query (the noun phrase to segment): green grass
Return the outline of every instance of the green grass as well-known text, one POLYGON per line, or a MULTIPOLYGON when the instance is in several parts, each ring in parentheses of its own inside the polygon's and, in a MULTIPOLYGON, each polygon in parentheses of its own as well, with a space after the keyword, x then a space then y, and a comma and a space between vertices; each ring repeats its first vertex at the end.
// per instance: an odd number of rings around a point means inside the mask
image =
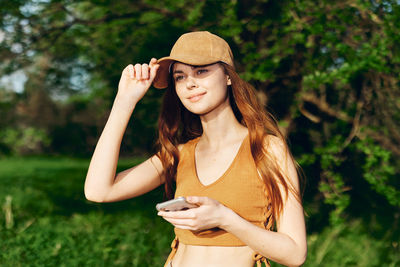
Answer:
MULTIPOLYGON (((158 189, 138 198, 117 203, 97 204, 86 201, 83 194, 83 185, 89 161, 80 159, 40 157, 36 158, 6 158, 0 160, 0 203, 2 207, 0 215, 0 266, 162 266, 170 250, 170 243, 173 237, 173 230, 171 226, 156 215, 155 204, 162 200, 162 190, 158 189)), ((391 221, 385 224, 379 223, 366 223, 358 219, 354 219, 343 225, 333 228, 326 226, 317 232, 310 232, 308 236, 309 252, 305 266, 400 266, 399 231, 398 223, 391 221)), ((140 159, 125 159, 120 162, 119 168, 124 169, 139 163, 140 159)))
MULTIPOLYGON (((85 200, 83 192, 83 185, 88 164, 88 160, 60 158, 19 158, 0 160, 0 202, 3 207, 0 219, 0 266, 162 266, 169 252, 169 246, 173 236, 172 227, 157 216, 154 208, 156 203, 162 200, 162 191, 158 190, 136 199, 117 203, 97 204, 91 203, 85 200), (12 213, 12 220, 5 218, 12 213)), ((126 168, 139 162, 137 160, 122 160, 120 168, 126 168)))

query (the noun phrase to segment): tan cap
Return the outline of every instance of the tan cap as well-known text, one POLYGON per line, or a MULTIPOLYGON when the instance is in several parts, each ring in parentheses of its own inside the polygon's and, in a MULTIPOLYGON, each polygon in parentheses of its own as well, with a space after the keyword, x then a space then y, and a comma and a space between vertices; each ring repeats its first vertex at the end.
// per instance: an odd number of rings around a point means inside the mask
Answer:
POLYGON ((234 67, 232 52, 227 42, 220 37, 207 31, 200 31, 196 32, 192 32, 181 35, 172 48, 170 56, 159 59, 157 63, 160 64, 157 74, 153 82, 154 87, 161 89, 168 87, 168 78, 170 65, 175 61, 191 65, 196 65, 198 66, 212 64, 218 62, 223 62, 233 67, 234 67))

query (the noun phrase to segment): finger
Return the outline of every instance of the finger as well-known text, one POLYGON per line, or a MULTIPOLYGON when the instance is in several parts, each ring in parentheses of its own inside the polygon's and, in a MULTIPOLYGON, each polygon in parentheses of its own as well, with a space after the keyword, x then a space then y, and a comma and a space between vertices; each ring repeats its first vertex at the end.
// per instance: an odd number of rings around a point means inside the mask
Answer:
POLYGON ((177 228, 189 230, 195 231, 199 230, 197 228, 190 225, 177 223, 170 223, 175 227, 177 228))
POLYGON ((186 201, 192 204, 196 204, 200 206, 201 205, 208 204, 210 200, 208 197, 192 196, 188 196, 187 198, 186 196, 186 201))
POLYGON ((147 64, 142 64, 141 67, 142 78, 143 80, 147 80, 149 77, 149 65, 147 64))
POLYGON ((180 222, 182 221, 179 221, 176 219, 165 217, 163 217, 163 219, 172 224, 175 225, 179 224, 180 225, 185 225, 187 224, 180 222))
POLYGON ((195 231, 195 229, 191 227, 186 225, 182 225, 170 223, 176 228, 188 230, 195 231))
POLYGON ((159 216, 163 216, 161 217, 167 216, 166 212, 160 211, 156 214, 159 216))
POLYGON ((154 64, 156 65, 152 65, 150 69, 150 80, 153 81, 156 75, 157 71, 160 66, 159 64, 154 64))
POLYGON ((185 229, 193 231, 197 231, 201 230, 201 227, 194 222, 192 221, 181 221, 183 222, 177 221, 171 221, 170 223, 176 227, 176 228, 185 229))
POLYGON ((173 226, 180 229, 189 230, 195 231, 195 229, 191 227, 182 225, 175 225, 173 226))
POLYGON ((150 79, 152 82, 155 77, 157 72, 157 71, 159 67, 159 64, 157 64, 157 60, 156 58, 152 58, 149 63, 150 71, 150 79))
POLYGON ((136 80, 140 80, 142 79, 142 75, 141 70, 142 69, 140 64, 136 64, 134 68, 135 70, 135 76, 136 80))
POLYGON ((127 68, 129 77, 132 79, 134 78, 134 68, 132 64, 129 64, 127 68))
POLYGON ((161 211, 157 213, 157 215, 162 216, 163 218, 167 218, 186 219, 191 219, 196 218, 196 215, 193 210, 189 209, 188 210, 178 211, 167 211, 169 212, 161 211))
POLYGON ((177 225, 183 226, 190 227, 194 228, 195 226, 195 222, 192 220, 177 219, 167 218, 163 218, 167 221, 172 224, 176 226, 177 225))
POLYGON ((152 58, 149 63, 149 66, 152 67, 157 63, 157 59, 156 58, 152 58))
POLYGON ((130 77, 130 69, 132 64, 127 65, 124 69, 123 68, 122 75, 124 75, 130 77))

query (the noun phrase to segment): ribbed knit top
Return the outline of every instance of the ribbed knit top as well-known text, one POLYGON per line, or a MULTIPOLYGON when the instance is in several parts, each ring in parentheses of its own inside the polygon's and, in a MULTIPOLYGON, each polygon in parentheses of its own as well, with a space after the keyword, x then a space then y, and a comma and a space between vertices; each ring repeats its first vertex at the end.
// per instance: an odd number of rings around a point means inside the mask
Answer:
MULTIPOLYGON (((216 200, 231 209, 243 218, 256 225, 265 229, 270 229, 273 223, 268 198, 266 194, 264 183, 259 175, 251 153, 249 138, 248 135, 243 141, 232 163, 221 177, 214 182, 208 185, 203 185, 198 178, 195 163, 195 148, 199 138, 194 139, 184 144, 180 152, 180 157, 177 172, 176 188, 175 197, 184 196, 206 196, 216 200)), ((175 233, 179 242, 190 245, 217 246, 245 246, 245 244, 234 235, 219 228, 211 229, 198 232, 175 228, 175 233)))

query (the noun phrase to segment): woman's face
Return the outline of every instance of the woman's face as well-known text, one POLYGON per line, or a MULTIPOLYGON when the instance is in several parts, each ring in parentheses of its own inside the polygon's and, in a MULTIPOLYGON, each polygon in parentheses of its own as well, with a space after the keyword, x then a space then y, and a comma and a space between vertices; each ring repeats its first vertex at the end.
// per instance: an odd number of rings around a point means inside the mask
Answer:
POLYGON ((203 66, 193 66, 177 62, 173 65, 172 71, 176 92, 182 103, 187 109, 193 113, 200 115, 205 115, 216 109, 222 108, 229 106, 229 102, 227 86, 231 84, 228 75, 225 74, 224 69, 219 63, 203 66))

